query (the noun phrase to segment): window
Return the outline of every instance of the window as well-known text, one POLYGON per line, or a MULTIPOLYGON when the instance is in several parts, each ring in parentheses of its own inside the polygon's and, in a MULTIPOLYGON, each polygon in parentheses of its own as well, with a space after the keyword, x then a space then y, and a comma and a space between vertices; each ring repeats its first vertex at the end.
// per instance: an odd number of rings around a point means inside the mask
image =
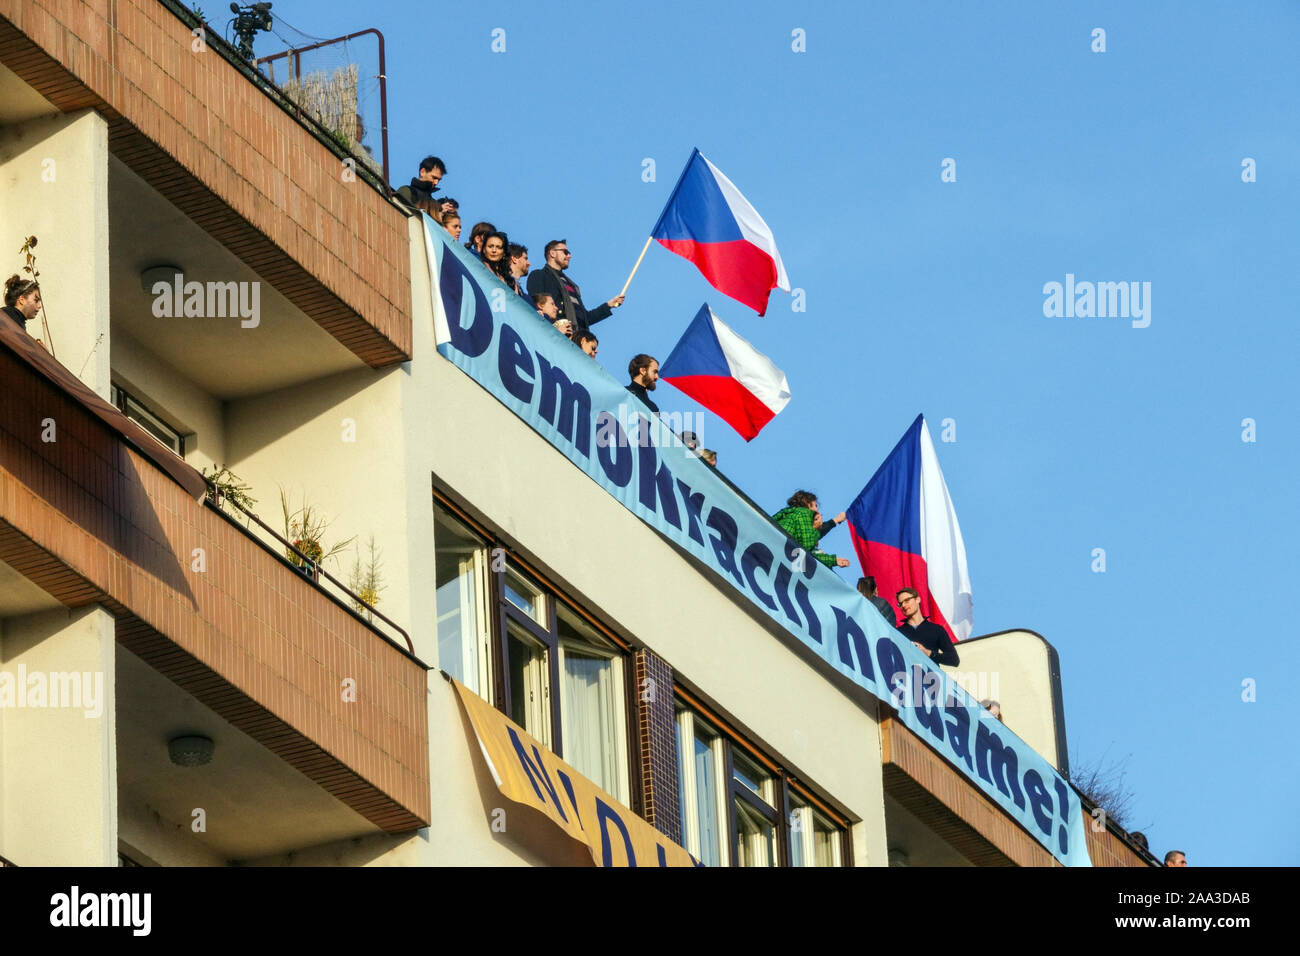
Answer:
POLYGON ((772 774, 747 755, 739 747, 731 746, 730 750, 732 774, 731 791, 733 810, 732 844, 736 865, 744 867, 768 867, 778 865, 777 836, 777 825, 779 814, 776 808, 776 782, 772 774))
POLYGON ((727 816, 723 800, 722 774, 726 758, 723 738, 707 724, 688 709, 679 708, 676 717, 676 731, 679 785, 679 801, 683 846, 705 865, 724 866, 728 859, 728 846, 723 842, 721 821, 725 821, 727 816))
POLYGON ((463 524, 442 509, 435 509, 435 566, 438 656, 439 667, 481 696, 488 697, 491 685, 487 596, 488 566, 487 545, 463 524))
POLYGON ((439 667, 490 701, 524 729, 601 788, 625 804, 631 804, 628 689, 625 648, 604 635, 597 626, 484 535, 475 531, 440 503, 435 503, 439 667))
POLYGON ((731 865, 751 867, 792 866, 845 866, 843 851, 844 827, 818 806, 816 801, 788 776, 767 768, 748 747, 716 728, 701 715, 679 699, 676 709, 676 735, 682 844, 703 863, 714 866, 731 865))
POLYGON ((550 652, 546 644, 538 640, 516 622, 507 622, 507 641, 509 704, 507 715, 541 743, 551 748, 550 652))
POLYGON ((628 769, 626 700, 623 657, 617 648, 566 606, 560 606, 557 615, 560 660, 562 728, 566 761, 621 802, 628 803, 628 769))
POLYGON ((112 403, 129 419, 141 427, 158 441, 178 456, 184 457, 184 439, 180 432, 170 426, 143 406, 139 401, 116 385, 111 385, 112 403))
POLYGON ((843 865, 841 850, 841 832, 837 826, 792 788, 789 798, 791 841, 791 866, 839 867, 843 865))

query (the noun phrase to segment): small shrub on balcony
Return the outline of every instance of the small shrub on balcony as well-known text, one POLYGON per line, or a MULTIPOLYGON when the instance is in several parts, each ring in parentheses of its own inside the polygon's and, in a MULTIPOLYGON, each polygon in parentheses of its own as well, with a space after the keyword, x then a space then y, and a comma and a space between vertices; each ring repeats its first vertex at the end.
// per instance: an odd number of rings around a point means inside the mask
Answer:
POLYGON ((370 608, 376 607, 380 600, 380 593, 387 588, 383 581, 381 551, 376 547, 373 535, 368 538, 366 553, 364 557, 358 546, 356 550, 354 561, 349 578, 349 587, 358 600, 353 601, 354 609, 366 616, 368 620, 374 620, 370 608))
POLYGON ((314 576, 316 570, 324 561, 337 555, 353 542, 354 536, 326 548, 323 541, 330 522, 305 500, 301 507, 293 509, 285 492, 281 488, 280 497, 284 522, 284 536, 293 546, 286 549, 285 555, 294 566, 314 576))

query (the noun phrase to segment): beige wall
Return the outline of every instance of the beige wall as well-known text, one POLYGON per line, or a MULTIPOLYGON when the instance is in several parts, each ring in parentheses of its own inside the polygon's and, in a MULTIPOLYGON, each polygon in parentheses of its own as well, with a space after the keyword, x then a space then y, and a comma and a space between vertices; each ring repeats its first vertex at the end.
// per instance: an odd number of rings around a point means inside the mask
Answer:
MULTIPOLYGON (((105 399, 109 396, 109 341, 108 144, 106 122, 93 110, 0 127, 0 220, 6 231, 0 251, 0 281, 21 270, 25 260, 16 250, 24 237, 34 235, 39 239, 35 252, 45 306, 57 358, 105 399)), ((34 337, 43 337, 39 315, 27 328, 34 337)))
POLYGON ((221 402, 200 388, 124 332, 115 329, 112 337, 111 366, 113 379, 149 408, 185 435, 185 460, 197 468, 208 468, 225 462, 223 407, 221 402))
POLYGON ((1057 752, 1057 727, 1054 709, 1054 686, 1051 676, 1049 648, 1043 638, 1031 631, 1017 630, 971 640, 960 645, 961 666, 945 669, 948 674, 979 700, 993 698, 999 702, 1003 722, 1024 741, 1053 765, 1059 767, 1062 755, 1057 752))
POLYGON ((118 834, 122 849, 137 862, 147 865, 176 866, 224 866, 227 862, 191 836, 188 821, 166 819, 157 811, 148 805, 119 794, 118 834))
MULTIPOLYGON (((308 502, 330 522, 324 541, 326 547, 354 536, 356 540, 334 560, 326 563, 326 569, 347 584, 358 545, 365 552, 366 541, 372 533, 381 556, 385 586, 377 609, 412 632, 410 553, 430 539, 416 537, 422 522, 432 525, 432 514, 408 515, 406 453, 408 441, 401 428, 402 409, 409 398, 409 377, 401 368, 378 372, 365 367, 257 397, 226 403, 226 449, 228 466, 253 488, 257 514, 278 532, 284 528, 279 493, 283 487, 294 509, 308 502)), ((433 578, 430 554, 427 590, 431 590, 433 578)), ((423 512, 430 511, 426 493, 423 512)))
POLYGON ((85 688, 98 690, 98 704, 88 716, 85 697, 77 707, 0 707, 0 854, 21 866, 114 866, 117 858, 117 797, 115 719, 115 634, 113 617, 97 605, 75 610, 59 609, 4 620, 0 648, 0 669, 17 676, 22 666, 27 676, 78 673, 85 688))

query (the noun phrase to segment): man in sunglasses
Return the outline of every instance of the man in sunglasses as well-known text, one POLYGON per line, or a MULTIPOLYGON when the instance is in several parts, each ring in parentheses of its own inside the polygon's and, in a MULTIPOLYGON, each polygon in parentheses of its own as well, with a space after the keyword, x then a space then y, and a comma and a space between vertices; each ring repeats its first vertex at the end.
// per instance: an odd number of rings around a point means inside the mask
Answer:
POLYGON ((544 293, 551 296, 559 310, 560 317, 570 320, 575 337, 588 330, 590 326, 610 316, 613 309, 623 305, 624 295, 619 295, 588 312, 582 301, 579 287, 565 272, 571 260, 571 255, 565 239, 548 241, 544 249, 546 261, 545 266, 528 274, 527 290, 530 295, 544 293))

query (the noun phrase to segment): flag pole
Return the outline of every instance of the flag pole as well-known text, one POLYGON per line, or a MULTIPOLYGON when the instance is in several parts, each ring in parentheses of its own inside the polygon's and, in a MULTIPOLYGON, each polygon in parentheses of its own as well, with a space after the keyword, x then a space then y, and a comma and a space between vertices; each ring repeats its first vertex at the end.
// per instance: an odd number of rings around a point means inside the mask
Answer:
POLYGON ((651 232, 651 236, 647 240, 619 295, 624 296, 654 238, 654 234, 657 232, 683 181, 687 171, 699 150, 695 146, 683 169, 651 232))
POLYGON ((647 239, 633 268, 619 294, 620 296, 624 296, 628 288, 653 240, 653 235, 647 239))

